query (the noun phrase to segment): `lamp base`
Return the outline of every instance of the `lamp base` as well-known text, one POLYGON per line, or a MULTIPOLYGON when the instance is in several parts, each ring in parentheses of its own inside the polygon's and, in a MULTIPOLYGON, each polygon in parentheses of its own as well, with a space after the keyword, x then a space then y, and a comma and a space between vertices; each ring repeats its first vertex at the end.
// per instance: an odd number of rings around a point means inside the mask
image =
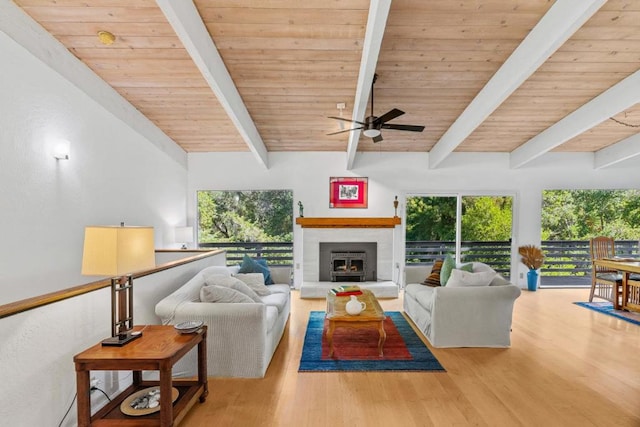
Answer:
POLYGON ((102 346, 123 346, 132 341, 142 336, 142 332, 137 332, 133 335, 132 332, 126 332, 128 333, 117 335, 118 336, 108 338, 102 341, 102 346))

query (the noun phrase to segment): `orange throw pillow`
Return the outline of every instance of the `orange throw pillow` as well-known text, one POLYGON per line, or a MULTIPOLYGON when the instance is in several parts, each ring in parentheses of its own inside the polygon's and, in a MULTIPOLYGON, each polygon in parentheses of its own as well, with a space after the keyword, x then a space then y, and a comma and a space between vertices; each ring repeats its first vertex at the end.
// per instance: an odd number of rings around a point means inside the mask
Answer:
POLYGON ((440 274, 443 263, 443 259, 439 259, 434 262, 430 275, 421 283, 424 285, 434 287, 441 286, 440 281, 440 274))

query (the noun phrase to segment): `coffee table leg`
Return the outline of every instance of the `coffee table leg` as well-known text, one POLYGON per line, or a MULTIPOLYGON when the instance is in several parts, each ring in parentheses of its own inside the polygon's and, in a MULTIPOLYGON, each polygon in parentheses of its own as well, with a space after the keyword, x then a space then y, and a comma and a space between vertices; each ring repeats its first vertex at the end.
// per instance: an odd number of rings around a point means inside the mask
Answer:
POLYGON ((383 347, 386 340, 386 331, 384 330, 383 321, 380 321, 379 324, 379 329, 378 327, 380 337, 379 338, 378 348, 379 352, 379 356, 383 356, 383 347))
POLYGON ((329 320, 329 325, 327 331, 327 341, 329 348, 329 357, 333 356, 334 347, 333 349, 333 335, 335 328, 335 323, 330 321, 329 320))

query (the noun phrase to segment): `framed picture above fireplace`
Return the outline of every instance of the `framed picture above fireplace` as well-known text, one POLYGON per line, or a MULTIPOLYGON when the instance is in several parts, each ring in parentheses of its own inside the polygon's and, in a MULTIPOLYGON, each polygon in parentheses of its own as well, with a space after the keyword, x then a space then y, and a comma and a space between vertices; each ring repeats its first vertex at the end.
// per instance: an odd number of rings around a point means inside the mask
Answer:
POLYGON ((330 177, 330 208, 368 208, 368 178, 330 177))

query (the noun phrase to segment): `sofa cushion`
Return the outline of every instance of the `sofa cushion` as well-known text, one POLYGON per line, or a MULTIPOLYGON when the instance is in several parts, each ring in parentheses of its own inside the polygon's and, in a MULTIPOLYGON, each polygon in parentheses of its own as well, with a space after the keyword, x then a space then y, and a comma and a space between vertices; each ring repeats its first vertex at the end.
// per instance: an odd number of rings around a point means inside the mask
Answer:
POLYGON ((435 287, 436 286, 441 286, 440 279, 441 270, 443 263, 443 259, 439 259, 434 262, 432 267, 431 272, 425 279, 422 283, 423 285, 435 287))
POLYGON ((277 293, 281 293, 289 295, 291 293, 291 289, 289 285, 279 284, 269 285, 269 289, 271 292, 271 294, 277 293))
POLYGON ((435 292, 434 292, 437 287, 430 287, 424 286, 420 284, 408 284, 405 288, 405 294, 407 294, 418 302, 419 305, 423 307, 426 311, 431 312, 433 305, 433 303, 435 292))
POLYGON ((240 280, 251 288, 254 292, 260 296, 263 296, 271 294, 271 290, 266 286, 264 281, 264 277, 262 273, 237 273, 234 277, 240 280))
POLYGON ((423 291, 419 292, 414 296, 416 300, 428 313, 432 312, 434 302, 435 292, 434 293, 435 288, 425 287, 427 288, 423 288, 423 291))
POLYGON ((268 306, 273 306, 277 308, 278 313, 280 313, 286 308, 289 298, 288 294, 277 292, 272 293, 272 294, 261 297, 261 301, 268 306))
POLYGON ((248 255, 244 255, 243 260, 240 266, 239 273, 262 273, 264 277, 264 283, 267 285, 273 284, 268 266, 266 266, 266 261, 260 262, 260 263, 255 260, 251 259, 248 255))
POLYGON ((210 275, 232 276, 231 275, 231 273, 228 267, 224 266, 212 266, 204 268, 200 273, 204 278, 205 278, 210 275))
POLYGON ((221 303, 254 303, 254 301, 246 295, 228 287, 213 285, 209 285, 207 286, 203 286, 200 291, 200 299, 202 302, 221 303))
POLYGON ((233 277, 229 277, 217 275, 210 275, 205 278, 205 285, 208 286, 212 285, 219 286, 227 287, 246 295, 250 298, 255 302, 262 302, 259 295, 255 292, 246 284, 242 281, 237 278, 233 277))
POLYGON ((447 287, 455 287, 478 286, 488 286, 497 273, 492 271, 476 272, 470 272, 457 269, 453 269, 448 282, 447 283, 447 287))

